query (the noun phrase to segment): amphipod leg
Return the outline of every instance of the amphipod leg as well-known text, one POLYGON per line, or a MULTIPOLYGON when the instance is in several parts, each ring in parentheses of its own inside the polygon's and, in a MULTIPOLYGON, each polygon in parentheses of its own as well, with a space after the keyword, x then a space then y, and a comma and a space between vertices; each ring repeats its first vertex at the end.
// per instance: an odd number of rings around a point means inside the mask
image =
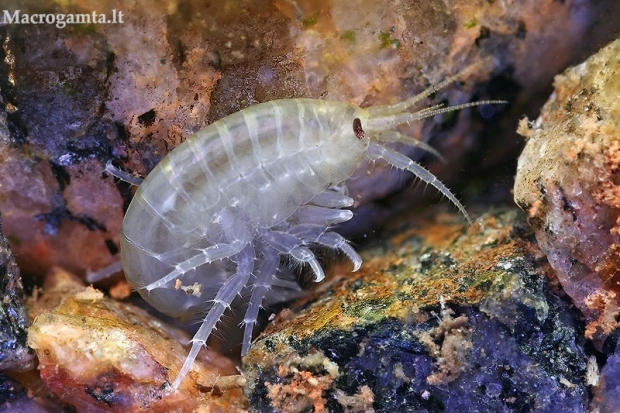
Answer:
POLYGON ((273 284, 279 262, 279 257, 277 253, 270 248, 266 248, 265 255, 257 272, 252 292, 244 318, 243 323, 245 325, 243 338, 241 355, 244 356, 248 352, 251 345, 253 332, 254 327, 257 321, 259 311, 263 300, 267 292, 273 284))
POLYGON ((464 207, 442 182, 430 172, 406 156, 402 154, 378 144, 371 142, 367 150, 367 156, 373 160, 382 160, 399 169, 406 170, 412 173, 425 182, 433 186, 451 201, 460 211, 465 217, 470 225, 472 221, 464 207))
POLYGON ((144 180, 121 170, 113 165, 113 162, 110 158, 106 163, 105 171, 113 176, 134 186, 139 186, 142 182, 144 180))
POLYGON ((335 209, 312 205, 304 205, 299 207, 293 216, 300 224, 312 224, 321 225, 325 227, 335 224, 345 222, 349 220, 353 217, 353 213, 349 210, 343 209, 335 209))
POLYGON ((225 210, 220 213, 220 222, 228 243, 221 243, 210 246, 198 251, 197 254, 181 262, 174 265, 174 269, 158 280, 149 284, 145 287, 147 291, 162 287, 171 281, 182 275, 203 265, 219 260, 230 257, 240 252, 251 240, 251 236, 246 227, 245 222, 237 217, 231 212, 225 210))
POLYGON ((108 278, 121 271, 122 271, 122 264, 120 260, 116 261, 109 265, 96 271, 92 271, 89 269, 87 269, 86 274, 86 281, 89 283, 93 283, 101 281, 108 278))
POLYGON ((226 309, 228 309, 235 298, 247 284, 254 267, 255 254, 253 244, 247 244, 243 250, 234 257, 238 267, 235 274, 226 281, 219 290, 207 315, 203 321, 201 326, 192 339, 192 347, 178 375, 172 384, 173 389, 177 389, 182 381, 190 370, 201 348, 205 345, 208 338, 219 320, 226 309))
POLYGON ((325 228, 317 226, 300 224, 290 228, 287 232, 288 233, 301 239, 306 243, 315 243, 334 249, 342 251, 352 262, 354 266, 353 272, 357 271, 361 266, 363 261, 357 252, 348 242, 344 237, 337 233, 329 231, 325 231, 325 228))
POLYGON ((309 264, 315 276, 314 281, 319 282, 323 280, 325 276, 323 268, 314 255, 308 248, 304 247, 304 243, 301 239, 281 231, 265 230, 261 232, 261 234, 266 243, 282 254, 290 255, 291 256, 300 262, 309 264))
POLYGON ((326 232, 319 237, 315 242, 328 247, 342 251, 346 256, 350 259, 354 266, 353 272, 357 271, 362 266, 363 261, 355 249, 350 245, 346 239, 339 234, 334 232, 326 232))
POLYGON ((345 208, 350 207, 354 204, 354 200, 350 197, 342 193, 335 190, 327 190, 316 195, 311 201, 311 203, 317 206, 331 208, 345 208))

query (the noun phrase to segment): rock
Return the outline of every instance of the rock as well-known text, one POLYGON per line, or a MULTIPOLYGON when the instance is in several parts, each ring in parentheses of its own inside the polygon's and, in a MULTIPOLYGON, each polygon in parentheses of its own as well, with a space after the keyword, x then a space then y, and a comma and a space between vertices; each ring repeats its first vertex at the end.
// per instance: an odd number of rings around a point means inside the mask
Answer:
POLYGON ((433 222, 413 224, 411 219, 390 230, 397 235, 365 250, 362 255, 366 262, 359 272, 350 275, 347 268, 336 268, 331 279, 309 299, 280 314, 254 344, 242 365, 248 382, 246 393, 256 411, 367 411, 388 412, 399 411, 588 412, 588 392, 585 381, 584 341, 579 335, 567 305, 549 290, 547 277, 553 276, 535 245, 522 217, 514 209, 484 214, 466 229, 451 216, 440 216, 433 222))
POLYGON ((620 186, 618 175, 620 168, 620 66, 617 58, 620 53, 620 40, 616 40, 581 64, 571 68, 555 78, 555 90, 536 121, 523 120, 519 130, 528 140, 519 161, 514 191, 516 203, 527 212, 541 249, 545 252, 564 289, 587 318, 586 337, 594 339, 599 349, 607 335, 617 328, 616 318, 620 312, 618 305, 620 297, 620 186))
POLYGON ((5 216, 5 230, 15 249, 23 273, 43 275, 52 265, 61 265, 75 272, 109 263, 115 247, 122 218, 123 200, 111 177, 102 177, 103 165, 118 145, 117 127, 112 121, 101 116, 106 90, 108 54, 102 37, 93 32, 88 36, 76 29, 63 35, 52 25, 16 26, 0 29, 0 38, 7 47, 3 49, 3 63, 0 67, 0 90, 3 104, 0 110, 0 159, 0 206, 5 216))
MULTIPOLYGON (((30 324, 24 302, 25 297, 20 272, 17 266, 9 244, 2 231, 2 226, 0 222, 0 289, 1 293, 0 310, 0 372, 9 371, 13 374, 30 370, 34 368, 34 353, 27 347, 27 329, 30 324)), ((0 410, 4 412, 19 412, 23 411, 44 412, 44 408, 29 398, 26 391, 18 382, 8 375, 0 373, 0 410)))
POLYGON ((601 371, 597 381, 593 385, 593 391, 594 395, 591 406, 591 411, 601 413, 614 413, 620 411, 620 346, 617 346, 615 351, 607 360, 601 371))
POLYGON ((27 330, 29 322, 24 304, 24 293, 20 273, 8 242, 2 231, 2 226, 0 222, 0 291, 1 295, 0 308, 0 371, 9 370, 24 371, 32 369, 34 365, 33 353, 27 348, 27 330))
MULTIPOLYGON (((31 300, 31 315, 35 318, 28 334, 29 345, 36 351, 41 378, 47 387, 65 403, 72 405, 80 412, 103 411, 134 412, 147 410, 155 412, 208 410, 218 412, 243 412, 244 400, 239 388, 244 382, 230 361, 214 352, 205 350, 178 390, 172 390, 169 384, 178 372, 185 358, 186 353, 180 343, 189 341, 184 333, 166 325, 144 311, 132 305, 112 300, 91 287, 85 288, 76 277, 56 267, 47 278, 45 292, 38 300, 31 300)), ((21 383, 27 387, 31 382, 21 383)))
MULTIPOLYGON (((26 375, 20 375, 20 380, 29 382, 28 389, 24 386, 16 379, 4 374, 0 373, 0 410, 4 413, 56 413, 67 410, 63 407, 71 408, 68 406, 63 406, 56 401, 52 400, 42 384, 40 379, 33 371, 26 375)), ((14 372, 10 374, 16 375, 14 372)))

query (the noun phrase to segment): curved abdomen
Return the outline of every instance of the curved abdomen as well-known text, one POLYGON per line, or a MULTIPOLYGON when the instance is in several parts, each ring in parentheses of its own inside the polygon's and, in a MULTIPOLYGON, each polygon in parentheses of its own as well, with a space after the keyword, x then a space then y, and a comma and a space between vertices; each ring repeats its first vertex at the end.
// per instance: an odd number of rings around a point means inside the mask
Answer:
MULTIPOLYGON (((220 212, 227 207, 239 212, 236 219, 243 219, 254 237, 258 228, 271 228, 284 221, 300 207, 333 184, 330 174, 322 168, 322 153, 329 150, 330 127, 328 118, 338 117, 337 111, 347 106, 336 102, 294 99, 260 104, 236 113, 216 122, 194 135, 164 158, 139 187, 124 219, 122 233, 122 259, 127 279, 136 286, 141 287, 159 279, 171 271, 173 265, 190 257, 200 248, 220 242, 229 242, 219 226, 220 212)), ((164 312, 179 313, 193 311, 209 299, 209 291, 192 301, 185 293, 169 289, 158 289, 150 293, 147 300, 164 312), (178 293, 183 295, 187 309, 178 307, 178 293), (175 300, 177 304, 173 311, 165 311, 175 300)), ((234 264, 224 260, 208 264, 209 276, 214 278, 212 282, 204 282, 204 268, 194 274, 184 274, 183 285, 189 285, 194 278, 207 285, 225 280, 234 264)))

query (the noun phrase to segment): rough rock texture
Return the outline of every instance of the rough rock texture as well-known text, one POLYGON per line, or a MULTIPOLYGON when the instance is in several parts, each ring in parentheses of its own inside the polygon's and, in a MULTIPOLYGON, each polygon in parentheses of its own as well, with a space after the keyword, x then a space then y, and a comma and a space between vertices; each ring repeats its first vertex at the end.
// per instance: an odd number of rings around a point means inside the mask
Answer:
POLYGON ((620 411, 620 346, 617 346, 614 354, 611 355, 602 369, 593 389, 594 391, 594 397, 591 406, 591 411, 597 413, 614 413, 620 411))
MULTIPOLYGON (((57 268, 47 278, 45 292, 40 298, 31 300, 29 310, 34 320, 28 335, 28 343, 37 353, 41 378, 47 387, 65 403, 73 406, 80 412, 103 411, 128 412, 154 411, 158 412, 181 411, 195 411, 199 408, 215 412, 232 412, 243 411, 244 400, 240 388, 245 381, 237 373, 231 361, 213 352, 205 351, 178 390, 172 390, 169 385, 180 369, 186 353, 179 343, 189 341, 183 333, 165 325, 135 306, 112 300, 91 287, 85 288, 75 276, 57 268)), ((27 387, 33 384, 27 379, 21 384, 27 387)))
POLYGON ((535 122, 522 121, 520 131, 527 139, 527 144, 519 160, 514 192, 516 202, 528 213, 541 249, 545 252, 563 287, 589 321, 585 336, 594 339, 599 347, 606 336, 616 328, 619 310, 620 288, 620 184, 617 177, 620 170, 620 60, 620 40, 616 40, 583 63, 571 68, 555 78, 555 91, 535 122))
POLYGON ((13 370, 22 371, 31 369, 35 366, 32 352, 27 348, 27 329, 29 322, 24 305, 24 293, 20 273, 7 240, 2 233, 2 225, 0 221, 0 342, 0 371, 7 370, 13 370))
MULTIPOLYGON (((25 388, 14 379, 2 372, 9 371, 13 374, 33 369, 35 365, 34 354, 27 346, 27 329, 30 324, 24 303, 25 296, 19 271, 7 240, 2 233, 2 226, 0 222, 0 291, 1 295, 0 308, 0 411, 9 413, 16 412, 41 412, 54 411, 56 406, 45 401, 39 403, 39 399, 32 394, 28 395, 25 388), (46 409, 47 405, 51 410, 46 409)), ((36 375, 33 381, 37 380, 36 375)))
POLYGON ((5 217, 5 230, 18 256, 19 265, 25 273, 43 274, 51 265, 58 264, 77 271, 106 264, 110 259, 110 247, 116 248, 122 217, 123 200, 112 179, 102 177, 102 160, 111 157, 118 140, 117 128, 112 122, 101 117, 107 78, 107 55, 101 36, 92 36, 82 42, 83 47, 89 46, 83 54, 75 54, 75 38, 59 35, 54 26, 25 26, 20 30, 0 29, 0 38, 5 45, 0 55, 3 59, 0 69, 0 90, 4 107, 0 107, 0 189, 0 207, 5 217))
POLYGON ((552 275, 532 240, 522 217, 514 210, 484 214, 467 230, 451 216, 441 216, 434 223, 414 224, 409 221, 397 228, 397 235, 364 252, 365 264, 358 273, 350 274, 347 268, 337 268, 329 282, 317 291, 316 298, 279 315, 257 341, 243 362, 243 370, 248 381, 246 392, 255 410, 297 412, 312 411, 441 412, 587 412, 588 394, 585 381, 584 341, 579 336, 568 305, 548 290, 548 277, 552 275))
MULTIPOLYGON (((5 229, 24 271, 42 275, 54 264, 81 274, 86 268, 98 269, 117 259, 118 235, 123 209, 132 195, 128 186, 101 173, 107 160, 114 159, 127 170, 146 174, 168 151, 209 122, 257 102, 287 97, 331 98, 367 105, 400 101, 472 63, 487 59, 480 71, 437 96, 439 102, 456 103, 493 97, 520 102, 528 99, 591 40, 587 33, 596 33, 600 25, 588 32, 597 10, 590 3, 579 0, 556 1, 492 2, 478 0, 399 2, 391 0, 326 1, 234 0, 211 2, 155 2, 146 7, 136 2, 99 1, 51 2, 7 0, 6 9, 20 9, 22 13, 111 11, 115 9, 124 11, 125 23, 104 25, 70 25, 60 30, 52 25, 4 25, 0 27, 0 116, 7 129, 0 146, 0 208, 5 216, 5 229), (552 49, 554 59, 544 59, 552 49)), ((429 164, 435 173, 454 174, 471 158, 472 165, 495 163, 517 140, 487 139, 497 145, 484 154, 478 136, 480 124, 471 122, 472 111, 465 112, 416 125, 406 132, 426 140, 434 133, 436 145, 449 161, 447 165, 429 164)), ((404 177, 378 165, 369 173, 364 167, 349 185, 363 207, 347 231, 360 233, 389 217, 394 206, 420 197, 420 192, 411 187, 389 206, 367 203, 402 186, 404 177)))
POLYGON ((64 404, 51 396, 48 391, 34 371, 26 374, 17 374, 13 372, 10 376, 18 376, 19 380, 4 374, 0 373, 0 410, 4 413, 55 413, 71 411, 72 407, 64 404), (28 386, 22 385, 19 381, 23 382, 28 381, 28 386))

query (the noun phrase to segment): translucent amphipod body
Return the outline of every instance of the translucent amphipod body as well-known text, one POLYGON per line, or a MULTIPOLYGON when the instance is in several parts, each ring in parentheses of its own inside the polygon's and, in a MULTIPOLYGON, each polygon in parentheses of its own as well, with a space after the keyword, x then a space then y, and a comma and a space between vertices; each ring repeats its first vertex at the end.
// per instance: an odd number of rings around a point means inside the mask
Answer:
POLYGON ((470 220, 464 207, 436 177, 406 156, 383 145, 388 142, 400 142, 433 151, 430 147, 394 130, 399 125, 449 111, 496 101, 477 102, 445 108, 435 106, 412 113, 407 111, 422 99, 456 79, 457 75, 409 100, 395 105, 376 106, 365 109, 341 102, 310 99, 285 99, 258 104, 223 118, 195 134, 165 157, 141 184, 127 211, 122 228, 121 245, 123 269, 129 281, 149 303, 159 310, 174 317, 200 315, 204 320, 192 340, 192 348, 172 387, 177 388, 189 371, 197 355, 224 313, 236 298, 245 308, 242 354, 248 351, 260 306, 286 297, 286 291, 297 290, 290 263, 309 265, 317 282, 324 278, 323 268, 312 252, 312 247, 318 245, 340 251, 349 257, 356 271, 362 264, 362 259, 343 237, 328 229, 333 225, 351 219, 353 200, 342 189, 362 159, 380 160, 412 173, 439 190, 470 220))

